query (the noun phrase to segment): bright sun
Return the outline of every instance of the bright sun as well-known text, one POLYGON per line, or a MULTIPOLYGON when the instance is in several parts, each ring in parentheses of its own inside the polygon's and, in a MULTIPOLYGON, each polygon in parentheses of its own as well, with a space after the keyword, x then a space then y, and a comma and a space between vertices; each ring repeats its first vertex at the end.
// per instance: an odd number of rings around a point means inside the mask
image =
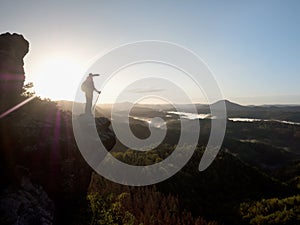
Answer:
POLYGON ((77 89, 83 76, 83 69, 81 65, 70 57, 62 56, 53 56, 40 62, 34 72, 33 77, 34 88, 37 95, 42 97, 49 98, 53 100, 73 100, 77 89))

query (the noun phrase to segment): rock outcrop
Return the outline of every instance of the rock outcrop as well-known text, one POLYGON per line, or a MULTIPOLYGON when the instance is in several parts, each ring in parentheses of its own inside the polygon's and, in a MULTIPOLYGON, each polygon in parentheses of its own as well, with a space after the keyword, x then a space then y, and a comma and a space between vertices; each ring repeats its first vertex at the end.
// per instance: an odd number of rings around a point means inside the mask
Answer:
POLYGON ((74 117, 73 122, 73 131, 74 129, 78 131, 76 131, 77 141, 85 142, 87 147, 88 148, 93 149, 97 149, 98 147, 98 143, 99 137, 106 150, 109 151, 113 148, 116 143, 116 137, 114 133, 110 128, 111 121, 108 119, 104 117, 98 117, 94 118, 92 115, 86 114, 81 114, 80 116, 76 117, 74 117), (94 135, 93 130, 94 125, 96 125, 97 132, 96 134, 98 135, 94 135))
POLYGON ((54 220, 54 203, 50 199, 46 193, 41 186, 36 185, 32 184, 28 176, 28 173, 27 175, 23 174, 20 181, 20 187, 15 187, 11 186, 1 191, 0 196, 0 224, 5 225, 30 225, 34 224, 49 225, 53 224, 54 220))
POLYGON ((109 151, 113 148, 116 143, 116 137, 113 131, 109 128, 111 124, 111 121, 108 119, 104 117, 97 117, 95 119, 97 130, 100 138, 107 150, 108 151, 109 151))
POLYGON ((22 35, 6 33, 0 35, 0 97, 0 112, 15 104, 16 100, 21 93, 25 78, 25 74, 23 66, 24 64, 23 60, 24 56, 28 53, 29 49, 29 45, 28 41, 24 39, 22 35))

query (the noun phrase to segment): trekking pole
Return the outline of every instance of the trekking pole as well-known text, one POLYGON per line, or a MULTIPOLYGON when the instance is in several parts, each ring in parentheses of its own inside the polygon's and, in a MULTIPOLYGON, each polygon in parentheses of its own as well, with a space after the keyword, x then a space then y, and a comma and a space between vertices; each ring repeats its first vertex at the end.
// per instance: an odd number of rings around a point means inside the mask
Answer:
POLYGON ((96 99, 95 103, 92 110, 94 111, 95 108, 99 97, 101 92, 99 93, 98 94, 98 95, 96 99))

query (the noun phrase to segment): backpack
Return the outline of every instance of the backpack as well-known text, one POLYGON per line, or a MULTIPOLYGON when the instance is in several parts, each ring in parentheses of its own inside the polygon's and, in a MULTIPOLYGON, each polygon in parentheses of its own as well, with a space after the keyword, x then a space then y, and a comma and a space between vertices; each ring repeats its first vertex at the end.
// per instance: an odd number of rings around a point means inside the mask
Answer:
POLYGON ((82 83, 81 88, 81 89, 83 92, 87 92, 88 90, 88 81, 86 80, 82 83))

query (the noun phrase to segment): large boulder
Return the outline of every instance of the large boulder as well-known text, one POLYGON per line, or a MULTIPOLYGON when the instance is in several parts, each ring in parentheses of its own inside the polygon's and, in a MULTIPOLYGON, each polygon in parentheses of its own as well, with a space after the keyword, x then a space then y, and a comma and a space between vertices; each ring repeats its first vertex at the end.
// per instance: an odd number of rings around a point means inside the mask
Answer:
POLYGON ((27 174, 24 173, 20 179, 20 187, 12 186, 6 188, 0 192, 0 224, 5 225, 33 225, 31 224, 49 225, 53 224, 54 220, 54 203, 48 196, 41 186, 33 184, 30 180, 28 171, 26 168, 22 168, 27 174))
POLYGON ((5 33, 0 35, 0 97, 0 112, 14 105, 18 97, 21 93, 25 78, 25 74, 23 66, 24 64, 23 60, 24 56, 28 53, 29 49, 29 43, 22 35, 16 34, 5 33))
POLYGON ((94 118, 91 114, 82 114, 78 116, 74 116, 73 121, 73 129, 77 135, 75 135, 78 141, 87 143, 86 144, 86 148, 89 149, 98 149, 98 144, 99 138, 107 151, 109 151, 113 148, 116 143, 116 137, 114 133, 110 128, 111 122, 110 120, 104 117, 98 117, 94 118), (94 133, 94 126, 96 127, 97 133, 94 133), (79 141, 78 138, 79 138, 81 139, 79 141))
POLYGON ((113 148, 116 143, 116 137, 114 133, 110 128, 111 122, 110 120, 104 117, 97 117, 96 119, 95 117, 96 126, 100 139, 103 143, 103 144, 106 148, 107 151, 109 151, 113 148))

